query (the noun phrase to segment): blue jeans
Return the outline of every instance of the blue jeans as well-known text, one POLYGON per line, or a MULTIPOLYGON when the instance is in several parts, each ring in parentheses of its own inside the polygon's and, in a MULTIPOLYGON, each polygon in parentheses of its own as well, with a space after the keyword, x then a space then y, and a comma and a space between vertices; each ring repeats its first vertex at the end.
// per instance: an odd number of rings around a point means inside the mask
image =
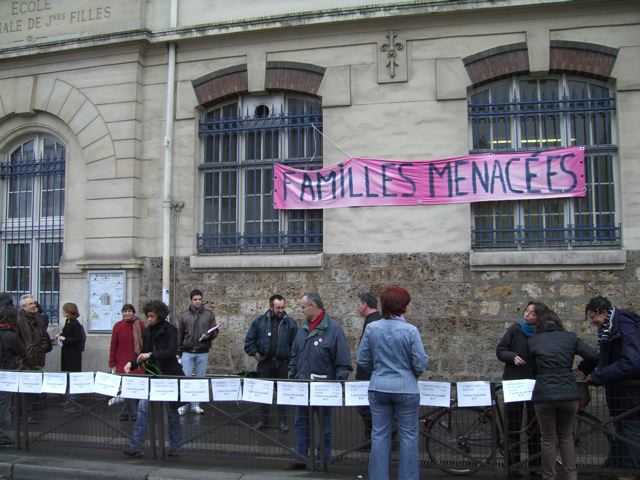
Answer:
MULTIPOLYGON (((148 424, 149 400, 140 400, 138 404, 137 415, 136 421, 133 430, 130 444, 130 448, 139 449, 143 449, 145 444, 146 434, 148 424)), ((177 404, 174 402, 166 402, 165 405, 169 430, 170 449, 175 450, 180 446, 181 438, 180 417, 177 411, 177 404)))
POLYGON ((205 375, 208 363, 208 353, 195 353, 183 352, 181 359, 181 363, 186 377, 191 377, 195 373, 195 377, 204 377, 205 375))
POLYGON ((419 480, 419 449, 418 445, 419 433, 419 394, 406 394, 369 391, 368 395, 372 418, 371 449, 368 468, 369 480, 388 480, 390 476, 390 462, 393 418, 396 417, 399 443, 398 479, 405 480, 419 480))
MULTIPOLYGON (((309 419, 309 407, 301 407, 297 406, 295 410, 295 449, 296 453, 304 457, 309 455, 310 438, 309 419)), ((323 437, 324 453, 324 461, 329 462, 331 458, 332 440, 332 407, 311 407, 315 415, 319 418, 320 409, 324 414, 323 437)), ((317 445, 316 463, 321 463, 320 454, 320 443, 318 440, 317 445)))

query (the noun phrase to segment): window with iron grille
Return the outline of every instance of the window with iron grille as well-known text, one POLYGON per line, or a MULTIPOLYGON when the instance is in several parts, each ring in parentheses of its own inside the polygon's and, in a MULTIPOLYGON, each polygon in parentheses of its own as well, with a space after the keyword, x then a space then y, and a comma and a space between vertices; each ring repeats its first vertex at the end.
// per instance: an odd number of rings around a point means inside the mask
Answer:
POLYGON ((585 158, 587 187, 587 196, 568 199, 486 202, 473 204, 472 248, 476 250, 487 249, 568 249, 616 247, 621 246, 621 230, 616 207, 617 150, 614 131, 615 99, 608 85, 595 80, 564 75, 557 75, 544 78, 514 77, 477 88, 472 92, 468 108, 472 153, 523 151, 536 151, 571 146, 586 146, 585 158))
POLYGON ((4 211, 0 239, 2 245, 3 279, 4 291, 12 294, 16 305, 21 295, 30 294, 38 301, 54 326, 58 321, 60 280, 59 275, 59 261, 62 253, 64 221, 65 161, 65 146, 53 138, 37 135, 11 148, 0 168, 5 191, 4 211))
POLYGON ((322 210, 277 210, 273 208, 273 165, 278 162, 301 169, 316 169, 322 167, 322 103, 316 98, 279 94, 262 97, 240 97, 235 101, 215 108, 206 113, 199 127, 204 159, 200 167, 204 197, 202 225, 202 232, 197 235, 198 253, 220 253, 231 254, 255 252, 288 253, 322 251, 322 210))

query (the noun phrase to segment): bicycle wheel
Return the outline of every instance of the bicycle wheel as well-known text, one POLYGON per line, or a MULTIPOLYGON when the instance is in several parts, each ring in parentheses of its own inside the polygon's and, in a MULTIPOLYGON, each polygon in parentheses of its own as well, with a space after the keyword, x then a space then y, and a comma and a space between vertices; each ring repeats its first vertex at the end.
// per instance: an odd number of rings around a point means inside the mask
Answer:
POLYGON ((579 411, 574 422, 574 439, 576 447, 576 461, 579 471, 585 471, 596 470, 606 464, 610 450, 608 430, 597 417, 583 411, 579 411))
POLYGON ((447 473, 455 475, 466 475, 476 472, 483 463, 489 463, 494 455, 492 428, 493 423, 490 409, 462 408, 453 407, 438 414, 427 425, 426 451, 434 464, 447 473))

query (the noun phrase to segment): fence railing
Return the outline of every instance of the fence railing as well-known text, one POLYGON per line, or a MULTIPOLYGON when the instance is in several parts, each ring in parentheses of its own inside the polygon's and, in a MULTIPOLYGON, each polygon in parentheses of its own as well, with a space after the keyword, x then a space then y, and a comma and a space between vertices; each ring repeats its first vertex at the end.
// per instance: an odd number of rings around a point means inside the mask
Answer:
MULTIPOLYGON (((420 406, 420 460, 422 468, 438 468, 453 474, 469 474, 479 470, 501 473, 538 470, 540 462, 539 445, 531 444, 538 441, 535 421, 527 425, 526 414, 521 430, 507 433, 503 399, 500 384, 491 384, 492 406, 458 407, 453 386, 450 408, 420 406)), ((38 394, 17 392, 11 394, 12 434, 18 449, 36 450, 40 447, 61 446, 123 450, 129 445, 134 424, 132 417, 121 415, 125 400, 97 394, 38 394)), ((262 404, 238 400, 199 403, 205 414, 190 413, 180 417, 182 439, 179 449, 180 455, 193 456, 215 455, 270 458, 286 461, 308 461, 295 453, 294 406, 286 406, 288 431, 281 431, 280 418, 274 402, 270 409, 267 426, 257 429, 253 426, 263 418, 262 404)), ((632 416, 640 417, 640 405, 611 419, 602 389, 584 385, 590 399, 583 401, 574 425, 578 472, 615 472, 620 459, 613 458, 613 443, 640 446, 616 433, 612 422, 632 416)), ((366 421, 367 407, 340 406, 333 409, 332 420, 333 431, 330 464, 362 464, 368 461, 370 446, 366 421)), ((165 444, 168 430, 166 415, 167 402, 151 402, 145 450, 154 458, 161 459, 174 452, 165 444)), ((321 418, 317 425, 311 427, 311 452, 318 441, 313 432, 320 432, 321 418)), ((392 465, 398 461, 398 444, 394 434, 392 449, 392 465)), ((311 461, 308 469, 320 468, 311 461)))

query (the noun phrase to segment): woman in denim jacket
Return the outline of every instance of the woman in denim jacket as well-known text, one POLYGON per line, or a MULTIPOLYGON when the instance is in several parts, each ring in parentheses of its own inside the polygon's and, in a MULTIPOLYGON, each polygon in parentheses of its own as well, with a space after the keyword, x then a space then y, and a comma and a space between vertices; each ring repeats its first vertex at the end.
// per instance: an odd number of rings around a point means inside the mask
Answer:
POLYGON ((384 480, 389 479, 392 427, 394 416, 396 417, 400 446, 397 478, 404 480, 417 480, 419 476, 418 432, 419 394, 417 379, 425 370, 428 360, 418 329, 405 321, 404 315, 410 300, 410 296, 406 289, 395 287, 386 289, 380 297, 383 319, 373 322, 367 326, 358 351, 358 365, 372 373, 369 386, 369 400, 372 416, 371 451, 368 468, 370 480, 384 480))

